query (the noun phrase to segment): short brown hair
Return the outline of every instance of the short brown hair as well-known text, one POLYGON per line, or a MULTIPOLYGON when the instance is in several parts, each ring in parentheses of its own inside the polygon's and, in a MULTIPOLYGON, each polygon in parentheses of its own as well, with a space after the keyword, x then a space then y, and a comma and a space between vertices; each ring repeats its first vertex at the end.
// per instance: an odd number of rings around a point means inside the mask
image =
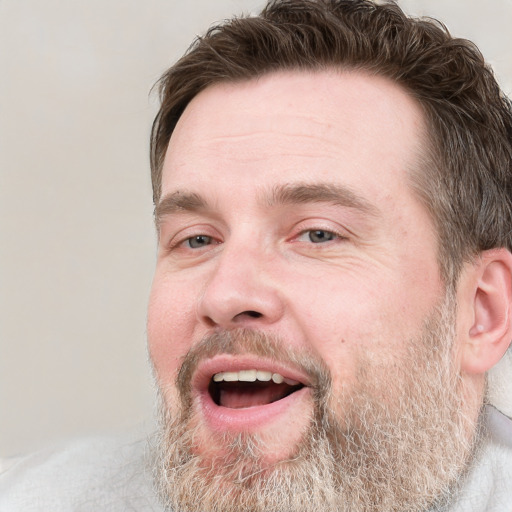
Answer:
POLYGON ((278 70, 357 69, 386 77, 400 85, 418 101, 424 112, 431 140, 425 141, 425 150, 420 172, 413 173, 411 182, 432 216, 438 232, 441 270, 445 279, 455 280, 464 261, 484 250, 499 247, 512 248, 512 179, 512 111, 510 102, 501 92, 491 70, 487 67, 479 50, 470 41, 453 38, 442 24, 434 20, 408 18, 395 3, 376 4, 368 0, 271 0, 259 16, 235 18, 209 30, 204 37, 199 37, 181 59, 163 75, 160 81, 161 108, 154 122, 151 137, 151 158, 153 197, 156 205, 160 198, 162 166, 169 140, 178 120, 191 99, 208 86, 219 82, 247 80, 278 70))

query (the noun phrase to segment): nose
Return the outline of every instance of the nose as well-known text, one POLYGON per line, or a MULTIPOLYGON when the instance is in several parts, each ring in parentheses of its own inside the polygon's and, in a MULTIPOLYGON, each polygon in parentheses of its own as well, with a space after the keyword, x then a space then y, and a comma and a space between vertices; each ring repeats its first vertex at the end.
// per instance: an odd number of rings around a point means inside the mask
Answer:
POLYGON ((226 245, 216 259, 215 264, 198 304, 198 315, 201 322, 209 327, 228 329, 275 324, 282 316, 284 311, 284 304, 275 275, 275 258, 258 250, 249 250, 246 246, 226 245))

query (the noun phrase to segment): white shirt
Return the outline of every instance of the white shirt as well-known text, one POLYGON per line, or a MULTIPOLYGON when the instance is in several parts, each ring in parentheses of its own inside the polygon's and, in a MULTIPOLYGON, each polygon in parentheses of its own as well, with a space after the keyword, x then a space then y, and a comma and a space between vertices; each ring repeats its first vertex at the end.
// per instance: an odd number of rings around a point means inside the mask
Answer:
MULTIPOLYGON (((0 512, 164 512, 153 491, 151 469, 148 465, 148 441, 96 439, 77 442, 59 451, 44 451, 18 461, 0 475, 0 512)), ((492 407, 487 407, 484 416, 489 435, 479 450, 458 495, 442 512, 512 512, 512 421, 492 407)))

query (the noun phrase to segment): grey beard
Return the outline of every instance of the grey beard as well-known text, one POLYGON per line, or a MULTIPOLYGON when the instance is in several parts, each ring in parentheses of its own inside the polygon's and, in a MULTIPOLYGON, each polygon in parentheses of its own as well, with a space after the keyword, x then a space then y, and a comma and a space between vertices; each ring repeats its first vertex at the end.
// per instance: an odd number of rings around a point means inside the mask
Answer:
POLYGON ((454 301, 448 299, 426 319, 421 334, 407 342, 407 354, 392 358, 379 354, 362 354, 358 363, 357 385, 352 389, 332 390, 331 380, 324 364, 310 356, 300 356, 284 351, 282 342, 252 331, 235 331, 206 338, 186 358, 177 382, 182 409, 175 415, 163 404, 161 410, 160 446, 156 468, 156 481, 162 501, 168 510, 183 512, 309 512, 313 509, 317 512, 414 512, 443 509, 468 465, 475 439, 476 429, 473 419, 466 415, 465 401, 471 399, 460 378, 452 368, 452 348, 455 322, 454 301), (217 438, 223 454, 210 457, 194 453, 195 439, 198 433, 188 386, 189 378, 199 360, 217 353, 244 353, 248 352, 289 360, 314 376, 314 413, 309 427, 289 458, 270 465, 265 463, 265 444, 259 436, 246 434, 225 434, 217 438))

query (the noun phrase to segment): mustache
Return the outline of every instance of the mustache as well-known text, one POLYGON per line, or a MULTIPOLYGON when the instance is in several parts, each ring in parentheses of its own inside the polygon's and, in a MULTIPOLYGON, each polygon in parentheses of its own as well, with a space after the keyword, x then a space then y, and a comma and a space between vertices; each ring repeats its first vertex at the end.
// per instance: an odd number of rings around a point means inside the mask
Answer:
POLYGON ((200 363, 217 355, 223 354, 236 355, 252 355, 262 357, 283 363, 288 366, 296 368, 307 374, 314 394, 325 396, 330 389, 332 380, 330 372, 326 364, 318 355, 306 350, 299 350, 291 347, 278 335, 247 329, 236 329, 227 331, 219 331, 206 336, 191 348, 184 357, 176 381, 176 385, 184 405, 190 405, 190 382, 200 363))

